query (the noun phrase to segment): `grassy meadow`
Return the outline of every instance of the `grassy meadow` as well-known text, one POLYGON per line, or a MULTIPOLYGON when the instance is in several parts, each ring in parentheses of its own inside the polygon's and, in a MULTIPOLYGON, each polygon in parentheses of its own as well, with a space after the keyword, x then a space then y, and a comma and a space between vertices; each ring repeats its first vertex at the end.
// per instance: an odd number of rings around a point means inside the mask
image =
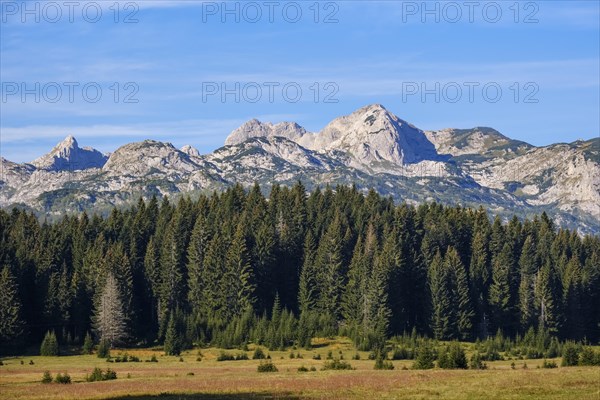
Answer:
MULTIPOLYGON (((368 352, 359 352, 361 360, 352 360, 356 352, 349 339, 320 340, 312 350, 293 350, 295 357, 299 352, 302 358, 290 358, 291 351, 267 351, 279 372, 257 373, 258 360, 252 360, 252 345, 247 353, 249 360, 231 361, 216 361, 222 350, 214 348, 201 348, 201 362, 197 350, 186 351, 180 356, 165 356, 161 350, 142 349, 113 349, 111 353, 113 357, 123 353, 139 357, 142 362, 110 363, 93 355, 78 355, 54 357, 27 356, 2 359, 4 365, 0 367, 0 399, 17 399, 167 399, 406 399, 600 399, 600 367, 572 367, 549 369, 538 368, 544 360, 514 360, 487 362, 488 370, 411 370, 412 360, 393 361, 395 370, 374 370, 374 361, 368 359, 368 352), (94 367, 114 369, 119 379, 99 382, 86 382, 86 375, 90 374, 94 367), (321 370, 330 350, 335 358, 344 357, 356 370, 321 370), (47 369, 54 375, 67 372, 71 376, 72 384, 41 384, 41 377, 47 369), (300 366, 317 368, 314 372, 298 372, 300 366), (158 362, 144 362, 156 355, 158 362), (312 359, 315 354, 321 355, 321 360, 312 359)), ((229 353, 237 355, 241 350, 225 350, 229 353)), ((554 359, 559 366, 561 359, 554 359)))

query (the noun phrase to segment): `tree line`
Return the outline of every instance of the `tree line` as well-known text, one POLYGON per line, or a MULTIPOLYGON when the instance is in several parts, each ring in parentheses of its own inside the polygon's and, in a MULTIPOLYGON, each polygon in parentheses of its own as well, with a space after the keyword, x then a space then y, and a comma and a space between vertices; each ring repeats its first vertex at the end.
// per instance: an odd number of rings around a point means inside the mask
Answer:
POLYGON ((365 194, 354 187, 327 187, 308 193, 300 182, 292 187, 273 186, 266 197, 257 184, 247 190, 238 185, 222 192, 172 202, 166 197, 141 200, 127 209, 114 208, 107 217, 83 213, 65 217, 54 223, 42 222, 26 210, 0 211, 0 337, 4 352, 39 343, 46 332, 54 331, 61 343, 81 343, 88 332, 111 343, 148 345, 160 343, 176 350, 197 343, 212 343, 228 347, 255 341, 281 348, 293 343, 309 347, 311 337, 343 334, 352 338, 360 349, 374 349, 391 336, 413 331, 440 340, 473 340, 494 335, 499 329, 510 338, 534 328, 561 339, 598 341, 600 337, 600 238, 557 228, 545 213, 520 222, 515 216, 512 220, 490 219, 486 210, 436 204, 397 204, 372 190, 365 194))

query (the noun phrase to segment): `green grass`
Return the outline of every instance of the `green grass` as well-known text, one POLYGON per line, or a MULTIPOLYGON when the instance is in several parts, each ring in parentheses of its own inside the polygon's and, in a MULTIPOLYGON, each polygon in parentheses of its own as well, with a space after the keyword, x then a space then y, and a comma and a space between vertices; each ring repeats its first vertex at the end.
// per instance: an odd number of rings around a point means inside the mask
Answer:
MULTIPOLYGON (((431 399, 596 399, 600 398, 600 367, 576 367, 549 369, 540 369, 543 360, 511 360, 488 362, 488 370, 444 370, 436 369, 424 371, 410 370, 412 360, 392 361, 395 370, 374 370, 375 360, 368 360, 368 352, 357 352, 349 340, 342 338, 335 340, 317 339, 313 350, 296 349, 304 358, 289 359, 290 348, 285 351, 265 351, 279 371, 265 374, 256 372, 261 360, 216 361, 222 349, 212 348, 202 349, 202 361, 197 361, 197 349, 182 353, 183 362, 176 356, 166 356, 159 350, 127 349, 112 351, 113 356, 126 352, 145 361, 155 354, 159 362, 109 363, 92 355, 81 355, 54 357, 41 357, 3 358, 5 365, 0 367, 0 391, 2 399, 162 399, 305 399, 431 399), (109 381, 86 382, 85 378, 95 367, 116 370, 118 379, 109 381), (321 370, 330 350, 335 358, 342 356, 355 370, 321 370), (71 385, 41 384, 41 378, 46 369, 54 375, 67 372, 73 381, 71 385), (308 373, 297 372, 301 365, 309 369, 314 366, 317 371, 308 373), (314 354, 319 354, 322 360, 313 360, 314 354), (360 354, 360 360, 351 359, 356 353, 360 354), (529 368, 522 368, 525 362, 529 368)), ((465 345, 469 353, 473 345, 465 345)), ((559 366, 561 359, 554 359, 559 366)))

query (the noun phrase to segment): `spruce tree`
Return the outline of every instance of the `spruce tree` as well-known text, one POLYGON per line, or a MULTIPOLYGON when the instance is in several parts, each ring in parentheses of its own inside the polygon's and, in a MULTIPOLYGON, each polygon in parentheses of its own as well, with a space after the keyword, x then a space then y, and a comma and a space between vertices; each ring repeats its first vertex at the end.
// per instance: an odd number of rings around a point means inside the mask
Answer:
POLYGON ((304 250, 304 260, 300 275, 298 294, 298 301, 300 312, 301 314, 305 314, 315 308, 319 297, 318 288, 318 272, 315 265, 316 251, 316 244, 312 233, 309 229, 305 239, 304 250))
POLYGON ((471 286, 472 297, 474 301, 475 316, 478 326, 478 336, 483 337, 487 336, 486 318, 489 318, 488 300, 489 290, 492 275, 487 243, 488 245, 487 233, 482 230, 475 233, 473 238, 469 271, 471 286))
MULTIPOLYGON (((413 364, 412 369, 430 369, 434 368, 434 364, 435 356, 433 349, 428 341, 423 341, 425 342, 420 343, 417 349, 417 354, 415 360, 413 364)), ((433 264, 435 261, 435 255, 432 261, 433 264)))
POLYGON ((93 346, 94 346, 92 338, 89 332, 87 332, 85 337, 82 349, 82 353, 85 354, 92 354, 93 350, 93 346))
POLYGON ((343 264, 343 237, 342 224, 340 215, 337 212, 334 218, 321 241, 317 252, 316 265, 319 272, 317 282, 319 282, 319 298, 316 306, 324 313, 336 321, 341 317, 341 299, 344 285, 343 264))
POLYGON ((9 342, 19 337, 23 331, 23 322, 21 319, 21 302, 18 293, 18 286, 14 277, 11 273, 9 266, 4 266, 0 273, 0 341, 4 341, 9 342))
POLYGON ((579 340, 582 339, 583 332, 582 309, 581 265, 577 258, 573 257, 568 263, 563 278, 563 305, 565 312, 565 320, 563 326, 565 336, 571 339, 579 340))
POLYGON ((172 312, 169 317, 165 336, 164 347, 165 354, 170 355, 178 355, 181 353, 183 345, 183 340, 181 336, 176 318, 175 313, 172 312))
POLYGON ((59 348, 58 341, 56 335, 53 331, 48 331, 45 336, 41 344, 40 349, 40 356, 59 356, 59 348))
POLYGON ((452 303, 455 310, 451 315, 457 319, 452 325, 456 331, 456 336, 462 340, 467 340, 471 338, 473 330, 473 321, 474 313, 470 291, 470 287, 466 271, 460 259, 457 251, 452 247, 447 250, 444 260, 445 268, 451 276, 451 285, 450 294, 452 303))
POLYGON ((438 250, 433 258, 429 268, 429 282, 431 297, 431 306, 432 310, 431 319, 431 327, 433 334, 436 339, 445 339, 451 337, 452 331, 452 314, 450 300, 450 292, 448 286, 448 271, 445 267, 440 251, 438 250))
POLYGON ((388 334, 389 322, 391 314, 388 304, 389 276, 388 261, 384 258, 378 257, 374 263, 373 269, 369 277, 366 287, 366 297, 368 300, 368 305, 367 312, 363 321, 363 330, 369 330, 374 333, 372 347, 383 348, 388 334))
POLYGON ((537 270, 537 262, 536 258, 535 245, 531 236, 528 236, 523 245, 521 255, 519 261, 520 276, 519 293, 519 307, 521 331, 526 331, 529 327, 534 325, 536 320, 535 305, 535 285, 537 270))
POLYGON ((203 282, 203 275, 202 271, 204 263, 204 259, 210 240, 210 234, 207 222, 203 216, 198 216, 192 232, 187 255, 189 282, 189 292, 188 296, 191 308, 198 311, 201 307, 203 299, 203 294, 205 282, 203 282))
POLYGON ((250 264, 250 259, 247 251, 246 240, 244 233, 244 225, 240 223, 227 253, 226 260, 226 270, 223 279, 222 289, 226 295, 227 303, 225 307, 229 314, 228 318, 235 317, 239 317, 243 312, 252 308, 255 300, 254 293, 255 287, 253 270, 250 264))
POLYGON ((489 302, 492 316, 492 320, 495 328, 499 328, 506 332, 512 332, 512 320, 513 304, 511 296, 511 271, 513 262, 513 249, 507 242, 498 256, 494 258, 492 269, 492 282, 489 291, 489 302))

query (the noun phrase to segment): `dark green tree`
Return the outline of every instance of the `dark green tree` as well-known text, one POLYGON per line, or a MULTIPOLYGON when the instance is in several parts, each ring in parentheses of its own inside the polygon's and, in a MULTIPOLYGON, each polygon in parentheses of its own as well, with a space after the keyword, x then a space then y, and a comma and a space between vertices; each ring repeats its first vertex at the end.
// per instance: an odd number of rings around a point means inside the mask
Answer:
POLYGON ((9 342, 19 337, 23 331, 23 322, 21 319, 21 303, 18 291, 18 286, 14 277, 11 273, 10 267, 4 266, 0 272, 0 341, 5 342, 9 342))
POLYGON ((438 250, 433 258, 429 268, 429 282, 431 297, 431 306, 432 310, 431 319, 431 327, 433 334, 436 339, 442 339, 451 337, 454 330, 452 323, 455 319, 450 302, 450 291, 448 285, 449 280, 448 271, 444 264, 440 251, 438 250))

